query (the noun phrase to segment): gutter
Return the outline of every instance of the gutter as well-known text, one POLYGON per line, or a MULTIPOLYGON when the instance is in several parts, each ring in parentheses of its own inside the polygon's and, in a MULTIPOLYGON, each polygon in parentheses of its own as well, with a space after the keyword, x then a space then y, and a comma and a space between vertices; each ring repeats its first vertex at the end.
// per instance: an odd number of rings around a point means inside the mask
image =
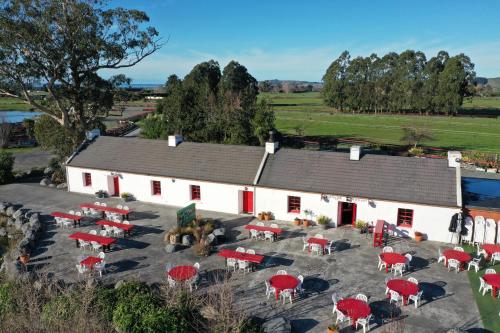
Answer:
POLYGON ((253 185, 257 185, 258 182, 260 178, 269 154, 267 151, 264 154, 260 164, 253 182, 253 185))

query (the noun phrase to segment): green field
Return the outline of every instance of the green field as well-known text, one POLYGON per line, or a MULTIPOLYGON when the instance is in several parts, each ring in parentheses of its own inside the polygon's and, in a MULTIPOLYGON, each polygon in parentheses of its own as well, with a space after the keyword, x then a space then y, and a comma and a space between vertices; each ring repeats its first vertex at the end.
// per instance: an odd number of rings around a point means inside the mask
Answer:
MULTIPOLYGON (((402 115, 337 114, 334 109, 324 106, 318 93, 312 92, 310 93, 284 94, 261 94, 270 99, 276 112, 276 123, 279 130, 288 134, 296 134, 303 130, 305 136, 326 136, 345 139, 361 140, 379 144, 390 144, 399 145, 408 144, 399 140, 403 135, 402 127, 409 126, 417 126, 427 129, 435 139, 422 142, 426 146, 445 149, 474 150, 488 152, 500 152, 500 118, 426 116, 402 115)), ((483 105, 489 109, 495 104, 489 98, 484 101, 475 101, 476 105, 483 105)))
POLYGON ((0 111, 10 110, 21 111, 28 111, 32 109, 30 105, 27 103, 15 98, 12 98, 0 97, 0 111))

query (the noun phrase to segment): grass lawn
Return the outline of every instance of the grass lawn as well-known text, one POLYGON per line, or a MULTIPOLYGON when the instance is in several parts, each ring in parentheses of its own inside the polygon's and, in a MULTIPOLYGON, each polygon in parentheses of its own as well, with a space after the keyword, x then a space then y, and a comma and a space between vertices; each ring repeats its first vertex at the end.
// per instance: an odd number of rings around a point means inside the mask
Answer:
MULTIPOLYGON (((487 265, 477 273, 472 269, 468 272, 468 276, 473 293, 475 299, 478 307, 483 324, 485 329, 494 332, 500 332, 500 318, 499 314, 500 310, 500 300, 497 296, 496 300, 491 296, 491 292, 487 292, 484 296, 480 293, 478 291, 480 285, 479 276, 483 276, 486 268, 494 268, 500 274, 500 262, 493 266, 488 262, 487 265)), ((468 252, 475 256, 476 249, 471 246, 464 246, 467 252, 468 252)))
MULTIPOLYGON (((470 117, 419 116, 409 115, 379 115, 338 113, 332 108, 325 106, 318 92, 310 92, 306 93, 264 93, 258 96, 270 98, 276 113, 276 125, 279 130, 288 134, 298 134, 297 128, 303 130, 305 136, 331 136, 339 138, 362 140, 382 144, 402 145, 407 143, 400 140, 403 135, 402 127, 415 125, 426 129, 431 133, 434 139, 422 142, 424 145, 443 149, 474 150, 486 152, 500 152, 500 118, 470 117)), ((483 102, 475 101, 476 105, 482 105, 491 109, 492 102, 487 99, 483 102)))
POLYGON ((474 97, 476 98, 468 99, 464 100, 463 107, 463 108, 467 109, 484 108, 493 108, 500 109, 500 97, 480 97, 482 98, 474 97))
POLYGON ((21 111, 28 111, 32 109, 30 105, 27 103, 21 100, 14 98, 0 97, 0 111, 10 110, 21 111))
POLYGON ((33 151, 40 150, 40 148, 38 147, 17 147, 15 148, 8 148, 0 149, 0 151, 4 151, 12 153, 28 153, 33 151))

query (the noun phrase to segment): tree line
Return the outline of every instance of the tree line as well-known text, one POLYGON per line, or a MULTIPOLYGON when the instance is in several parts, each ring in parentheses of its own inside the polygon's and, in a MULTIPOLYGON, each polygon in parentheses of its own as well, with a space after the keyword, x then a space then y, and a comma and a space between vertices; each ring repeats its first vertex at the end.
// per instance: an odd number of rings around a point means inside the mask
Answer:
POLYGON ((348 51, 344 51, 329 67, 323 77, 324 86, 322 90, 322 95, 326 104, 341 111, 380 113, 402 113, 455 115, 462 104, 463 99, 473 94, 475 81, 474 65, 468 56, 461 54, 450 56, 446 51, 441 51, 435 56, 427 60, 426 55, 420 51, 408 50, 398 54, 393 51, 379 58, 375 53, 367 57, 360 57, 352 58, 348 51))
POLYGON ((143 123, 142 130, 142 135, 147 138, 164 138, 174 133, 183 135, 187 140, 201 142, 208 142, 238 144, 263 144, 267 138, 269 131, 274 129, 274 112, 266 100, 257 101, 258 89, 257 80, 249 74, 246 68, 237 62, 232 61, 221 71, 219 64, 213 60, 197 64, 183 80, 172 74, 165 83, 166 95, 158 104, 156 113, 146 118, 143 123))

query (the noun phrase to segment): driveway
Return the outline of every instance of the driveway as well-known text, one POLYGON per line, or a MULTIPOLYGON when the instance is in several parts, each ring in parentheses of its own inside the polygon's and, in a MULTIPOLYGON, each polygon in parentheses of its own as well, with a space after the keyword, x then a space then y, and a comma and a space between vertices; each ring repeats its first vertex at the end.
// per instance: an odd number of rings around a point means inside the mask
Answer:
MULTIPOLYGON (((331 293, 346 297, 361 293, 366 294, 376 319, 372 327, 373 332, 446 332, 449 328, 480 329, 482 326, 465 271, 455 274, 436 262, 438 247, 446 245, 428 241, 420 243, 398 239, 390 241, 395 251, 413 254, 412 271, 405 274, 405 278, 412 276, 417 278, 424 293, 424 300, 418 310, 414 306, 398 307, 389 305, 384 294, 386 273, 377 270, 377 256, 381 249, 372 247, 372 239, 348 227, 325 230, 317 228, 302 229, 285 222, 277 221, 285 230, 284 235, 275 243, 249 240, 244 225, 251 221, 250 217, 198 211, 202 216, 222 219, 228 231, 229 240, 215 251, 225 247, 233 249, 239 246, 255 249, 256 253, 266 255, 266 260, 257 271, 245 274, 236 271, 231 279, 239 302, 250 314, 265 319, 284 317, 290 319, 295 332, 324 332, 333 319, 331 293), (294 275, 302 274, 305 278, 304 284, 305 294, 291 304, 283 305, 265 297, 265 282, 280 269, 294 275), (318 233, 336 241, 336 249, 331 256, 314 256, 302 251, 302 237, 318 233), (400 320, 390 322, 391 313, 399 316, 400 320)), ((163 233, 175 223, 175 213, 177 208, 136 202, 132 202, 129 206, 136 211, 130 221, 139 226, 131 238, 121 239, 107 255, 108 270, 103 279, 103 283, 112 283, 121 279, 138 279, 150 282, 165 281, 164 264, 169 263, 174 265, 200 263, 205 276, 224 268, 224 259, 214 254, 206 258, 197 257, 190 248, 168 255, 164 250, 163 233)), ((22 204, 43 214, 46 231, 32 262, 32 268, 50 272, 57 277, 72 281, 77 280, 76 265, 81 252, 67 236, 75 230, 56 228, 47 214, 55 210, 67 210, 76 208, 79 203, 96 200, 90 196, 70 193, 33 184, 11 184, 0 187, 0 199, 22 204)), ((81 230, 98 229, 90 220, 81 230)), ((110 205, 118 203, 117 199, 103 199, 110 205)), ((202 279, 201 288, 208 283, 206 279, 202 279)), ((349 332, 351 328, 345 328, 342 332, 349 332)))

